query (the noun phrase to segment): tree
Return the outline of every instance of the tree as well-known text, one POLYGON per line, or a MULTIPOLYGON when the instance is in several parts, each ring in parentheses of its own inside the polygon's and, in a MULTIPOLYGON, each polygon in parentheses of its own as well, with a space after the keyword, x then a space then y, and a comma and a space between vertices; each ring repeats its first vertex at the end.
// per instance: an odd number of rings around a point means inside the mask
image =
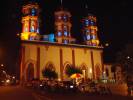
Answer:
POLYGON ((55 79, 58 78, 58 74, 55 72, 56 71, 49 68, 44 68, 46 69, 42 70, 42 73, 43 77, 47 78, 51 80, 51 79, 55 79))
POLYGON ((68 66, 66 69, 65 73, 69 76, 71 76, 73 74, 78 73, 82 74, 82 73, 81 69, 75 66, 71 65, 72 66, 68 66))
POLYGON ((123 71, 123 76, 125 76, 125 79, 127 82, 132 81, 133 83, 133 73, 132 75, 133 71, 133 44, 127 44, 126 46, 122 51, 118 52, 117 57, 116 55, 116 60, 120 65, 121 63, 122 73, 123 71))

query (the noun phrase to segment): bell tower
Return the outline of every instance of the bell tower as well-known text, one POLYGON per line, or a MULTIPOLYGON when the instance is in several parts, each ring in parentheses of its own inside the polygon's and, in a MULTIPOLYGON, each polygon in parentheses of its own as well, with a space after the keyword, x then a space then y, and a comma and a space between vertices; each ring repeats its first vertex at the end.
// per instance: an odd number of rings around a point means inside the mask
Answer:
POLYGON ((99 41, 97 33, 98 30, 97 25, 97 18, 93 15, 89 13, 88 12, 88 7, 89 6, 85 5, 86 10, 88 14, 87 13, 87 17, 86 15, 83 19, 82 17, 81 23, 82 21, 82 32, 85 45, 86 44, 90 46, 99 46, 99 41))
POLYGON ((82 19, 82 29, 83 37, 85 44, 89 45, 90 46, 98 46, 99 44, 99 40, 97 34, 98 29, 97 28, 96 21, 96 17, 91 14, 87 14, 89 15, 85 17, 82 19))
POLYGON ((28 4, 23 6, 22 9, 22 15, 23 13, 22 18, 22 27, 21 40, 38 40, 39 38, 39 7, 37 3, 30 3, 28 4))
POLYGON ((56 41, 59 43, 63 43, 67 44, 75 41, 75 39, 71 37, 71 26, 72 28, 71 19, 71 13, 70 12, 65 10, 64 8, 63 10, 62 4, 62 0, 61 1, 61 6, 59 10, 54 13, 55 17, 55 27, 56 41))

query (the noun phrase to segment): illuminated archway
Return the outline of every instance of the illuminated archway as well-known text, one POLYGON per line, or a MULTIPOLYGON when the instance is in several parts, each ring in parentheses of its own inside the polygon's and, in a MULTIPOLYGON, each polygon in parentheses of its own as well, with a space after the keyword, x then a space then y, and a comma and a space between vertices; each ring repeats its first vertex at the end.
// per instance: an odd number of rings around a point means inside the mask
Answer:
POLYGON ((67 69, 71 67, 71 64, 68 62, 67 61, 64 65, 63 76, 65 80, 66 78, 66 81, 69 77, 66 73, 67 69))
POLYGON ((37 74, 36 61, 31 59, 27 60, 27 62, 25 63, 24 76, 24 80, 26 81, 33 80, 31 79, 36 78, 37 74), (31 77, 30 79, 28 78, 31 77))
POLYGON ((33 63, 29 63, 27 68, 26 71, 26 77, 27 81, 32 81, 30 80, 34 79, 34 64, 33 63))

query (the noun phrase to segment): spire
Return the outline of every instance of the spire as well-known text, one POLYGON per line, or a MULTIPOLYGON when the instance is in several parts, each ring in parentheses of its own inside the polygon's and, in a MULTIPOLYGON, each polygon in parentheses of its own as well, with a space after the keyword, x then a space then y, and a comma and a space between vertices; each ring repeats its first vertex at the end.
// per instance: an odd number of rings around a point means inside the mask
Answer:
POLYGON ((61 0, 60 1, 62 7, 62 5, 63 1, 61 0))
POLYGON ((89 5, 85 4, 85 7, 88 11, 88 6, 89 5))
POLYGON ((85 8, 86 14, 84 15, 88 14, 87 15, 93 16, 93 14, 91 14, 91 10, 88 8, 88 4, 85 4, 85 8))

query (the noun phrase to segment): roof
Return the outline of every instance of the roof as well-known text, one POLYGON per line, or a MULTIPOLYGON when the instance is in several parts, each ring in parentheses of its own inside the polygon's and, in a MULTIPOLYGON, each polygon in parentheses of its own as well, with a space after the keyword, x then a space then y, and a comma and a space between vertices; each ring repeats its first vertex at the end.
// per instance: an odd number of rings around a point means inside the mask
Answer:
POLYGON ((29 44, 33 44, 46 45, 50 45, 61 46, 72 47, 83 48, 96 49, 101 49, 102 51, 103 47, 101 46, 91 46, 78 44, 67 44, 54 42, 40 41, 32 41, 22 40, 21 43, 23 44, 24 43, 29 44))

